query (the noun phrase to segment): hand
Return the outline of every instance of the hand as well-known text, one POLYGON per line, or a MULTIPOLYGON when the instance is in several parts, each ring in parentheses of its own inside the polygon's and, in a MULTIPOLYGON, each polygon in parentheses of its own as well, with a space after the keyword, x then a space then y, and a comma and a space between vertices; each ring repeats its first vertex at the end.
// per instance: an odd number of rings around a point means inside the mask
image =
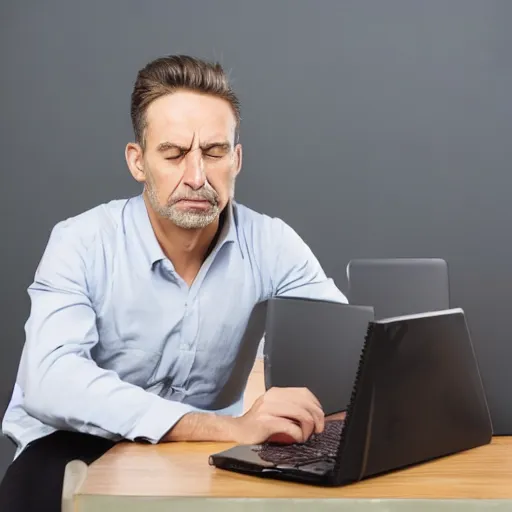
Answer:
POLYGON ((236 419, 236 442, 243 444, 259 444, 266 441, 287 443, 304 442, 310 437, 313 432, 319 433, 323 431, 324 425, 324 415, 321 405, 316 397, 307 388, 271 388, 263 395, 258 398, 248 412, 236 419))

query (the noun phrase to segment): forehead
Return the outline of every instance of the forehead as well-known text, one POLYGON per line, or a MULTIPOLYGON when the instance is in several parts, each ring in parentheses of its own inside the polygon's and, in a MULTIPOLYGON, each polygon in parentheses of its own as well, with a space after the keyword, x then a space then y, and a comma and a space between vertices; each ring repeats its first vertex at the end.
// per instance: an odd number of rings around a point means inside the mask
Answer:
POLYGON ((171 141, 177 144, 190 144, 192 139, 202 142, 216 140, 232 140, 236 127, 236 118, 229 103, 224 99, 209 95, 186 91, 181 91, 159 97, 149 105, 146 114, 146 141, 148 145, 156 145, 163 141, 171 141))

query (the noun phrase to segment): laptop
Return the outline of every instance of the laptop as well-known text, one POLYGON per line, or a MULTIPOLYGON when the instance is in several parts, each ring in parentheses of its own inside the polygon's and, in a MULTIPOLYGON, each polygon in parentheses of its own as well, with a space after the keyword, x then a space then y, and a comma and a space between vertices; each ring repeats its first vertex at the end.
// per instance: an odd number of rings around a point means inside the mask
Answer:
POLYGON ((414 314, 432 311, 450 309, 450 301, 448 265, 443 259, 435 258, 397 258, 393 259, 355 259, 350 261, 347 266, 348 289, 347 293, 350 304, 373 305, 376 318, 388 318, 393 316, 414 314))
POLYGON ((492 436, 492 425, 478 367, 463 309, 455 309, 379 320, 370 322, 353 386, 353 392, 345 418, 326 422, 323 433, 312 435, 307 442, 286 445, 269 443, 258 445, 238 445, 210 456, 209 464, 220 469, 257 476, 327 486, 342 486, 381 474, 466 450, 490 443, 492 436))
POLYGON ((366 306, 355 306, 339 303, 301 298, 277 297, 268 300, 266 313, 264 354, 264 373, 266 390, 272 387, 307 387, 318 399, 326 415, 345 410, 348 406, 357 369, 360 355, 368 325, 374 318, 373 308, 366 306))

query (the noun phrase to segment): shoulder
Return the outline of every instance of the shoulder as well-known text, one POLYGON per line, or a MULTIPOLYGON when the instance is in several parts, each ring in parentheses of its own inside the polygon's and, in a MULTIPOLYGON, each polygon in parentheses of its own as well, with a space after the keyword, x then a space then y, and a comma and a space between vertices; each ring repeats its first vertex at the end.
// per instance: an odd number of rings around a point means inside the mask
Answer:
POLYGON ((237 225, 237 232, 246 240, 261 243, 273 244, 277 243, 280 245, 285 242, 289 242, 298 240, 302 242, 302 240, 298 234, 292 227, 279 217, 275 217, 260 213, 248 207, 238 203, 234 203, 234 213, 237 225))
POLYGON ((97 238, 112 234, 116 231, 121 222, 123 211, 128 203, 129 199, 118 199, 95 206, 79 214, 67 218, 60 221, 54 225, 51 231, 51 238, 73 241, 79 241, 86 245, 93 243, 97 238))
POLYGON ((268 295, 304 297, 320 300, 327 300, 343 303, 347 302, 346 298, 336 286, 333 280, 327 277, 320 263, 308 245, 294 229, 280 218, 267 216, 238 205, 237 210, 239 225, 239 238, 243 251, 249 255, 249 259, 259 271, 263 282, 269 283, 268 295))
POLYGON ((76 215, 64 219, 56 223, 51 229, 45 253, 57 251, 70 254, 72 253, 84 255, 99 244, 104 245, 110 240, 114 240, 119 226, 122 222, 123 212, 130 199, 117 199, 96 206, 76 215))
POLYGON ((281 218, 259 213, 245 206, 237 204, 234 211, 237 224, 238 238, 242 252, 262 271, 273 274, 281 266, 287 268, 296 265, 300 266, 309 260, 314 261, 315 257, 310 247, 297 231, 281 218))

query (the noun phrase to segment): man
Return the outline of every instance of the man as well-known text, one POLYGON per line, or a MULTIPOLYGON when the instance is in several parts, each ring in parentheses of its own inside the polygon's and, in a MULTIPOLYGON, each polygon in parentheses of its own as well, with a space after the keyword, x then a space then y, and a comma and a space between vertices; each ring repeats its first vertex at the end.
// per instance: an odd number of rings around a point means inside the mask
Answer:
POLYGON ((26 327, 26 341, 14 392, 3 422, 3 431, 16 442, 19 450, 0 487, 0 511, 59 510, 64 465, 74 458, 90 463, 121 439, 151 443, 206 440, 257 443, 279 436, 300 442, 323 429, 324 417, 318 400, 306 389, 270 389, 243 416, 241 399, 259 340, 252 340, 248 359, 240 342, 253 306, 272 296, 298 296, 347 302, 344 296, 326 276, 309 248, 284 221, 256 213, 233 201, 235 180, 242 166, 242 149, 238 141, 240 111, 238 99, 230 87, 221 66, 185 56, 172 56, 155 60, 139 72, 132 95, 131 114, 136 141, 127 145, 125 155, 131 175, 145 187, 141 196, 113 201, 55 225, 29 291, 32 309, 26 327))

